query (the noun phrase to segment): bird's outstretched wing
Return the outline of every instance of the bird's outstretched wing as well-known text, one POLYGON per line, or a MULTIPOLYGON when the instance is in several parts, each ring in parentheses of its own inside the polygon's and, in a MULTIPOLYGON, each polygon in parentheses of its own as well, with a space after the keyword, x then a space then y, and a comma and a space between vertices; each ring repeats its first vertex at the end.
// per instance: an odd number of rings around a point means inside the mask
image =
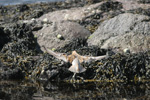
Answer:
POLYGON ((72 63, 72 65, 68 70, 75 73, 81 73, 86 71, 87 70, 83 67, 81 65, 79 61, 78 57, 74 59, 72 63))
POLYGON ((47 52, 48 53, 53 56, 57 58, 58 59, 62 60, 66 62, 68 62, 67 58, 67 54, 63 53, 57 53, 51 50, 46 48, 46 47, 43 46, 44 48, 47 52))
POLYGON ((74 52, 73 50, 72 55, 77 56, 80 62, 80 63, 85 62, 95 61, 103 59, 108 57, 108 55, 100 56, 93 57, 91 56, 92 57, 88 56, 83 56, 79 55, 75 50, 74 52))

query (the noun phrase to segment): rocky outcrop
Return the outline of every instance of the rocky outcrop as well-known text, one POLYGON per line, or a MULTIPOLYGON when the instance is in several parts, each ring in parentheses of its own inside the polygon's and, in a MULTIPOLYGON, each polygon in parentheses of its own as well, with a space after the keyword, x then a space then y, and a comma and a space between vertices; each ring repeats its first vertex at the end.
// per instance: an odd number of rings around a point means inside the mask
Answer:
POLYGON ((62 10, 51 12, 48 13, 44 15, 37 19, 38 21, 42 21, 47 20, 49 22, 56 22, 63 21, 65 20, 78 22, 80 24, 85 27, 92 32, 96 29, 100 22, 108 18, 113 17, 121 13, 123 13, 122 8, 122 4, 120 2, 114 1, 104 1, 102 0, 102 1, 95 4, 88 5, 81 7, 74 8, 62 10))
POLYGON ((30 99, 83 99, 138 99, 145 98, 149 99, 150 89, 149 78, 150 80, 150 17, 149 4, 142 4, 141 1, 148 2, 145 0, 68 0, 65 2, 53 3, 49 5, 43 3, 30 5, 18 5, 14 7, 9 6, 7 7, 0 6, 0 99, 13 99, 11 100, 30 99), (74 73, 68 70, 71 65, 71 63, 60 60, 47 53, 43 53, 41 50, 43 45, 50 49, 52 49, 56 52, 66 53, 66 55, 70 55, 74 50, 79 54, 85 56, 99 56, 108 54, 107 58, 100 60, 88 62, 82 62, 81 64, 86 70, 85 72, 76 74, 74 80, 72 77, 74 73), (125 53, 116 52, 120 46, 120 50, 124 49, 125 53), (17 80, 17 82, 15 83, 7 80, 17 80), (88 4, 95 3, 97 4, 82 6, 88 3, 88 4), (69 8, 71 7, 77 7, 73 8, 64 10, 65 8, 69 8), (49 13, 40 17, 43 14, 49 12, 49 13), (11 23, 5 23, 7 22, 13 22, 11 23), (32 20, 28 19, 32 18, 32 20))
POLYGON ((46 17, 48 21, 52 21, 57 22, 55 21, 70 20, 82 20, 86 17, 91 15, 95 13, 97 13, 101 12, 95 9, 96 8, 102 4, 103 3, 97 3, 89 6, 88 5, 84 7, 82 7, 67 9, 58 11, 50 12, 40 17, 39 20, 41 20, 41 21, 45 19, 46 17))
POLYGON ((59 47, 59 48, 64 46, 70 42, 68 41, 70 41, 77 38, 87 38, 90 34, 90 32, 82 26, 77 23, 73 22, 66 21, 62 21, 60 22, 53 22, 50 24, 45 24, 43 28, 41 30, 33 32, 35 33, 33 34, 37 37, 37 41, 38 43, 41 47, 44 46, 45 46, 51 49, 54 48, 55 48, 55 49, 59 47))
POLYGON ((144 50, 148 50, 149 48, 149 40, 150 36, 149 29, 150 31, 149 25, 150 27, 150 21, 149 23, 150 18, 147 16, 135 14, 127 13, 125 13, 108 20, 104 21, 94 33, 90 36, 88 40, 87 40, 89 45, 96 45, 102 48, 109 48, 109 47, 113 48, 120 47, 123 49, 128 48, 133 52, 138 52, 144 50))

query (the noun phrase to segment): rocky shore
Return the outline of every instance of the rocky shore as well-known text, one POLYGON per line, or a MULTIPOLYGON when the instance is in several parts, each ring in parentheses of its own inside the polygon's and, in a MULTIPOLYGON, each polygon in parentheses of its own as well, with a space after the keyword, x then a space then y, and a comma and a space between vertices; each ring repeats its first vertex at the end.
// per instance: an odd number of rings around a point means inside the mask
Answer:
MULTIPOLYGON (((47 3, 31 4, 27 4, 7 6, 0 6, 0 81, 14 80, 18 80, 21 85, 20 81, 40 82, 40 84, 48 84, 58 83, 62 82, 66 84, 75 84, 85 84, 90 83, 93 87, 93 82, 122 82, 126 84, 134 82, 149 82, 150 76, 150 4, 145 0, 67 0, 64 2, 47 3), (81 55, 94 56, 98 56, 105 55, 109 53, 109 57, 97 61, 93 61, 89 63, 85 62, 80 64, 87 70, 85 72, 77 74, 75 80, 72 80, 73 73, 68 70, 71 64, 58 59, 49 54, 44 51, 43 46, 52 50, 58 52, 69 54, 74 50, 81 55), (83 78, 83 79, 77 77, 79 76, 83 78)), ((1 93, 7 97, 8 94, 4 89, 0 82, 0 99, 4 99, 1 97, 1 93)), ((30 95, 25 95, 28 99, 38 89, 33 86, 34 88, 30 95)), ((60 88, 62 84, 58 84, 55 88, 60 88)), ((27 87, 24 91, 29 91, 27 87)), ((146 90, 149 94, 150 90, 146 90)), ((44 88, 47 88, 47 85, 45 85, 44 88)), ((51 87, 55 87, 53 84, 51 87)), ((10 94, 8 97, 10 100, 10 94)), ((104 90, 100 90, 101 92, 104 90)))

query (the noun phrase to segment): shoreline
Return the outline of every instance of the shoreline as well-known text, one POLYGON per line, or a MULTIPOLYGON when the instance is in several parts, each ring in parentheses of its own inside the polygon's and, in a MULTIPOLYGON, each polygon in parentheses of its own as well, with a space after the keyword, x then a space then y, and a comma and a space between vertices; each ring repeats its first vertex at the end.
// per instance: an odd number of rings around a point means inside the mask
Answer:
POLYGON ((17 2, 13 3, 15 2, 7 3, 1 3, 1 6, 12 6, 15 5, 13 6, 18 5, 22 5, 26 4, 27 5, 32 4, 45 3, 59 2, 64 2, 64 0, 58 0, 56 1, 32 1, 28 2, 30 1, 26 2, 17 2))

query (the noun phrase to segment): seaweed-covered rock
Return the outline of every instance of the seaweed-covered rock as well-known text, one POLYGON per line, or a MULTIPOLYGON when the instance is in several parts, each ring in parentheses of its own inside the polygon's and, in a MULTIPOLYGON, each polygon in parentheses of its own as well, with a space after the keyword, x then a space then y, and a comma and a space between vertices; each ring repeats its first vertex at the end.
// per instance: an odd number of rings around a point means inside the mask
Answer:
POLYGON ((60 48, 58 48, 54 51, 59 52, 70 54, 73 53, 71 52, 75 50, 76 51, 82 55, 95 56, 105 55, 107 51, 108 50, 102 49, 98 48, 100 47, 94 46, 88 46, 87 41, 87 39, 85 38, 76 38, 78 39, 74 39, 64 46, 60 48))
MULTIPOLYGON (((86 71, 83 73, 76 74, 76 76, 78 76, 83 77, 83 81, 85 82, 96 81, 115 81, 124 82, 141 81, 149 79, 150 75, 149 77, 149 63, 150 59, 149 58, 150 53, 148 50, 147 52, 132 54, 116 54, 104 59, 96 61, 88 62, 83 62, 81 65, 86 68, 86 71)), ((49 81, 47 80, 54 81, 65 81, 70 82, 70 79, 72 79, 72 75, 74 74, 67 69, 72 65, 69 63, 67 63, 56 58, 48 54, 44 54, 42 57, 37 60, 36 67, 31 75, 32 80, 33 79, 42 80, 49 81)), ((75 45, 78 47, 75 49, 79 54, 83 55, 96 56, 105 55, 107 50, 103 50, 97 47, 91 46, 89 47, 85 45, 87 44, 82 44, 81 39, 80 41, 81 45, 75 45)), ((73 47, 70 51, 68 50, 69 46, 68 44, 66 47, 59 49, 55 50, 58 52, 61 52, 69 54, 71 54, 73 47)), ((79 39, 78 41, 77 40, 75 41, 69 43, 74 45, 79 43, 79 39)), ((78 79, 81 79, 77 77, 75 77, 78 79)))
MULTIPOLYGON (((3 31, 2 35, 4 38, 0 40, 6 39, 6 43, 5 44, 2 48, 0 55, 0 59, 2 63, 0 67, 0 76, 2 80, 11 79, 18 79, 16 80, 24 79, 30 73, 31 73, 34 66, 34 59, 31 57, 36 54, 37 54, 37 48, 36 50, 37 44, 33 34, 32 33, 30 26, 26 24, 17 23, 13 23, 9 25, 8 24, 4 24, 2 27, 2 31, 3 31)), ((3 43, 2 41, 1 43, 3 43)))
POLYGON ((28 78, 28 77, 32 72, 35 67, 34 65, 36 61, 37 57, 38 58, 40 57, 32 56, 18 56, 14 55, 13 57, 13 55, 11 56, 5 53, 5 54, 0 53, 0 80, 22 80, 26 78, 28 78))
POLYGON ((44 54, 41 58, 37 59, 37 63, 34 65, 36 66, 32 73, 30 78, 34 79, 35 80, 50 81, 60 81, 71 76, 71 72, 70 72, 66 69, 70 67, 69 66, 70 64, 59 60, 48 54, 44 54))
POLYGON ((111 10, 117 10, 122 9, 122 3, 115 1, 117 2, 110 1, 106 1, 108 2, 103 3, 100 7, 101 10, 107 12, 111 10))
MULTIPOLYGON (((144 53, 131 54, 125 55, 127 54, 117 54, 104 59, 92 62, 84 62, 81 64, 85 69, 86 67, 86 71, 82 73, 76 74, 76 79, 81 79, 77 77, 79 76, 83 78, 82 82, 92 82, 97 81, 116 82, 114 81, 123 82, 144 81, 149 79, 150 75, 149 77, 150 70, 149 65, 150 60, 149 57, 150 53, 149 51, 144 53)), ((60 81, 71 82, 72 76, 74 74, 67 69, 72 65, 70 63, 66 63, 53 57, 48 54, 46 54, 46 55, 39 59, 36 68, 32 74, 31 78, 35 79, 49 81, 47 80, 54 81, 60 81)), ((80 51, 79 54, 81 54, 80 52, 84 53, 84 49, 86 52, 86 49, 89 50, 89 47, 88 49, 84 47, 84 48, 78 50, 76 51, 80 51)))
POLYGON ((9 55, 15 56, 20 55, 33 55, 33 52, 35 55, 36 49, 36 45, 37 47, 36 40, 37 39, 35 39, 33 34, 31 30, 31 27, 29 25, 20 23, 16 23, 18 24, 13 24, 9 26, 8 27, 6 23, 6 26, 2 26, 5 27, 4 31, 7 36, 9 39, 10 40, 6 42, 8 42, 3 48, 1 52, 6 53, 9 55))

